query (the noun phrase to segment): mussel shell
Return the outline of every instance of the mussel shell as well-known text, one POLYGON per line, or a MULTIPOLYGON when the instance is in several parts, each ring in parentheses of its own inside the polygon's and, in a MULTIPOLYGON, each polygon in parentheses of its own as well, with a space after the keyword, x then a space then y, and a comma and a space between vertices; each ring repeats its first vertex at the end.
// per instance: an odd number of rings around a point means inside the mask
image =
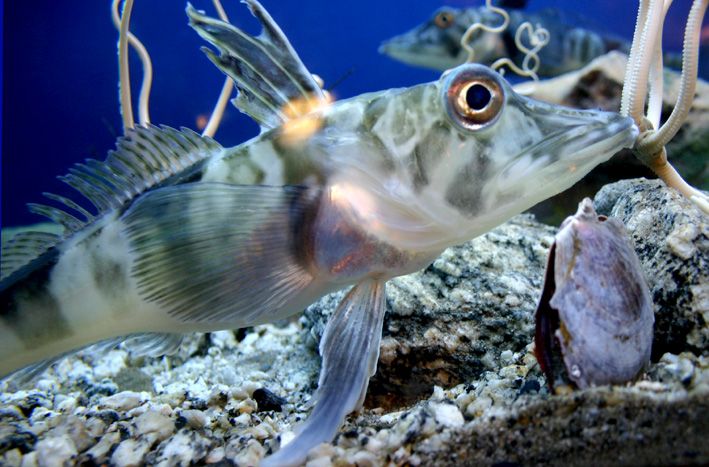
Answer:
POLYGON ((555 385, 554 362, 559 351, 569 379, 581 389, 594 385, 623 384, 637 379, 646 369, 650 360, 654 319, 651 297, 639 261, 623 224, 619 219, 599 217, 594 210, 591 200, 587 198, 580 203, 577 213, 563 222, 551 248, 543 292, 536 314, 536 333, 535 338, 537 358, 551 388, 555 385))

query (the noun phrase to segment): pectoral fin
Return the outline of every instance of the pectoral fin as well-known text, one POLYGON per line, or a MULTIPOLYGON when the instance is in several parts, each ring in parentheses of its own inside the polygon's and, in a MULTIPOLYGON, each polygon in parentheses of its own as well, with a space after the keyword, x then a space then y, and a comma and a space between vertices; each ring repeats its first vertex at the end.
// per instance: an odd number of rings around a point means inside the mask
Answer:
POLYGON ((341 426, 346 415, 362 406, 370 377, 374 374, 379 354, 382 327, 385 309, 385 282, 377 280, 369 280, 353 287, 340 304, 330 319, 320 344, 320 352, 323 358, 322 368, 318 388, 308 404, 315 406, 307 420, 299 427, 297 437, 279 451, 261 462, 261 467, 276 466, 291 466, 300 465, 306 458, 308 451, 321 442, 330 442, 341 426))
POLYGON ((138 289, 145 299, 159 303, 170 316, 183 323, 203 324, 203 328, 237 327, 269 321, 297 312, 328 291, 319 290, 302 251, 308 247, 302 244, 302 224, 317 203, 319 190, 301 187, 239 186, 215 183, 200 183, 160 189, 143 196, 123 217, 132 252, 135 256, 132 272, 138 283, 138 289))

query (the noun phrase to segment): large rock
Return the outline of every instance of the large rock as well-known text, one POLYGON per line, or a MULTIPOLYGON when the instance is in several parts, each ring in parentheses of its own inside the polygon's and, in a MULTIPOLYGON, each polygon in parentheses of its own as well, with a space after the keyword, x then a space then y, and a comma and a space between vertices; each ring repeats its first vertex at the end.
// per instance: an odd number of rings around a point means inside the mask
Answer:
POLYGON ((605 187, 597 194, 594 203, 600 215, 619 217, 625 223, 642 264, 653 298, 656 319, 652 358, 656 361, 666 352, 677 354, 686 351, 701 355, 709 356, 709 216, 701 212, 695 205, 659 180, 641 180, 622 181, 605 187))
MULTIPOLYGON (((385 319, 378 370, 370 383, 368 394, 370 404, 391 408, 408 404, 433 391, 434 385, 449 387, 479 378, 483 372, 501 367, 500 354, 505 351, 520 352, 531 342, 534 330, 534 315, 543 280, 543 274, 555 229, 537 222, 530 216, 518 216, 505 224, 467 243, 448 249, 432 264, 420 272, 390 280, 387 284, 388 312, 385 319)), ((313 333, 318 340, 324 328, 324 321, 331 311, 316 305, 306 310, 305 315, 313 324, 313 333)))

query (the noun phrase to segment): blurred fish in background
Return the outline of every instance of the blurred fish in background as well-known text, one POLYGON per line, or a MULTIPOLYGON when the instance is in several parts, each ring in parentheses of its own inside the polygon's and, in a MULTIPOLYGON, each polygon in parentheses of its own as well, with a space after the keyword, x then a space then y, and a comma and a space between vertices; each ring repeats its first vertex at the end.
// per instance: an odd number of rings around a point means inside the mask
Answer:
MULTIPOLYGON (((496 4, 509 13, 509 26, 500 33, 477 28, 470 36, 468 44, 474 51, 474 61, 489 66, 499 59, 507 57, 521 69, 526 55, 514 38, 522 23, 528 22, 535 27, 544 28, 549 34, 549 42, 538 53, 540 64, 537 74, 541 77, 550 77, 581 68, 595 58, 612 50, 629 51, 630 45, 629 40, 609 32, 598 32, 591 27, 584 27, 584 20, 568 12, 563 12, 556 8, 546 8, 533 12, 525 12, 526 0, 501 0, 496 4)), ((461 39, 471 25, 477 23, 493 28, 501 24, 504 17, 485 6, 458 8, 445 6, 437 9, 427 21, 402 34, 384 41, 380 47, 379 52, 406 64, 443 71, 452 68, 466 61, 468 54, 461 44, 461 39)), ((675 53, 665 56, 666 67, 681 68, 681 57, 675 53)))

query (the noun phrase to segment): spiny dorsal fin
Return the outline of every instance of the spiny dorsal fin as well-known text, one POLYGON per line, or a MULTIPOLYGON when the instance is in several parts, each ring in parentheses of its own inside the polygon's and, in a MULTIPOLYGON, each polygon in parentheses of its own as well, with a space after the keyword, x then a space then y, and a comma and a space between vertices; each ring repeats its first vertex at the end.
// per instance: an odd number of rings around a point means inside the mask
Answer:
POLYGON ((265 129, 270 129, 278 126, 291 119, 305 114, 312 110, 326 105, 327 101, 322 90, 304 65, 279 27, 264 8, 255 0, 245 0, 251 12, 262 24, 262 33, 257 37, 252 36, 230 24, 208 17, 196 10, 189 3, 186 11, 191 25, 200 36, 215 46, 220 52, 219 56, 210 50, 203 48, 208 57, 226 74, 234 80, 240 94, 233 101, 235 106, 250 116, 265 129))
POLYGON ((36 232, 23 233, 18 239, 14 239, 2 248, 2 280, 42 254, 65 238, 85 228, 97 219, 108 213, 121 209, 140 194, 158 186, 181 183, 195 173, 203 160, 222 150, 221 146, 210 138, 203 137, 189 129, 183 128, 179 131, 169 127, 150 125, 129 130, 125 137, 118 138, 116 151, 110 151, 105 161, 87 160, 85 164, 77 164, 68 175, 59 178, 84 195, 96 208, 98 214, 93 214, 68 198, 61 196, 45 193, 46 197, 63 205, 79 214, 78 217, 60 208, 32 203, 29 207, 31 211, 48 217, 64 228, 63 236, 50 236, 36 232))

